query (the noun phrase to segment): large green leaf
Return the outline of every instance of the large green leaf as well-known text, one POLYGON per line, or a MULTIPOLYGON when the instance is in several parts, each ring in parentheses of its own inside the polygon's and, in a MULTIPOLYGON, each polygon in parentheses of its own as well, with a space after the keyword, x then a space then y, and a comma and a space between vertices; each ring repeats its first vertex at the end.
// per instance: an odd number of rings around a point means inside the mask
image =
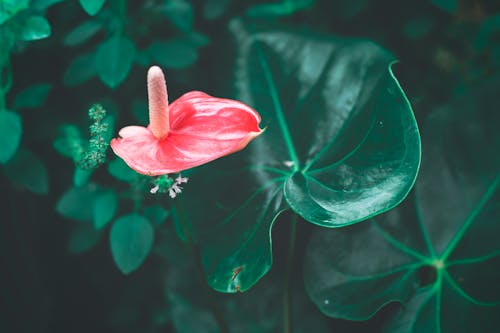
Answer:
POLYGON ((431 115, 423 131, 424 151, 422 170, 416 186, 415 205, 408 201, 405 205, 369 222, 340 230, 318 230, 313 235, 306 254, 305 281, 309 295, 322 312, 330 316, 351 319, 367 319, 387 303, 397 301, 404 303, 404 307, 393 316, 386 328, 385 332, 475 332, 498 332, 500 328, 500 289, 498 285, 500 257, 500 190, 500 137, 498 133, 500 118, 497 113, 491 112, 490 102, 494 100, 498 90, 498 82, 488 87, 482 87, 475 99, 463 98, 431 115))
POLYGON ((105 84, 112 88, 117 86, 127 77, 132 65, 135 55, 136 50, 133 42, 129 38, 116 36, 111 38, 99 45, 96 52, 95 59, 95 66, 98 75, 105 84))
POLYGON ((15 112, 0 109, 0 163, 4 164, 14 155, 18 148, 20 141, 22 133, 22 124, 21 117, 15 112))
POLYGON ((116 264, 122 273, 129 274, 138 268, 142 264, 149 254, 152 248, 154 239, 154 230, 149 221, 140 215, 134 214, 122 216, 122 217, 115 221, 111 229, 110 238, 111 253, 116 264))
POLYGON ((391 209, 406 196, 414 181, 420 161, 420 144, 417 126, 408 102, 391 70, 392 57, 384 50, 369 41, 347 39, 310 33, 251 28, 254 32, 249 32, 239 21, 231 25, 238 49, 235 80, 240 99, 255 108, 262 116, 265 132, 240 153, 217 161, 198 169, 185 189, 183 201, 186 205, 184 209, 196 236, 200 239, 205 267, 211 286, 220 291, 230 292, 247 290, 268 271, 272 261, 270 231, 273 223, 283 210, 290 208, 312 223, 327 227, 340 227, 354 223, 391 209))

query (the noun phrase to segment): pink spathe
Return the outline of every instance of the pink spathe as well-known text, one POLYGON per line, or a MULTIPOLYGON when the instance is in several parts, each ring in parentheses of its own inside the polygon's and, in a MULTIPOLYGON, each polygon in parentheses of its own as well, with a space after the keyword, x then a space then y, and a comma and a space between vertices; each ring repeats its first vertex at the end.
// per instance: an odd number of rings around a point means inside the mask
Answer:
POLYGON ((152 176, 175 173, 204 164, 242 149, 253 139, 262 133, 259 125, 261 118, 257 112, 243 103, 233 100, 213 97, 198 91, 187 92, 169 106, 165 81, 162 71, 158 66, 152 66, 148 72, 148 91, 150 123, 148 127, 134 126, 125 127, 119 131, 119 138, 112 140, 110 144, 115 154, 122 158, 130 167, 139 173, 152 176))

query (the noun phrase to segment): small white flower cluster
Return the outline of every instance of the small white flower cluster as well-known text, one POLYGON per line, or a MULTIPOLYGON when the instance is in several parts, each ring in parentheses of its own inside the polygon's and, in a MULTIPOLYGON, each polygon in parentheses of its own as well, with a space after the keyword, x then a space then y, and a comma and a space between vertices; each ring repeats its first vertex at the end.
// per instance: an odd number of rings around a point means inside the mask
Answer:
MULTIPOLYGON (((168 190, 169 195, 171 198, 175 198, 176 196, 182 192, 183 187, 179 186, 182 184, 188 182, 188 177, 183 177, 179 174, 175 180, 173 180, 173 184, 166 190, 164 188, 160 190, 161 186, 157 183, 153 188, 149 189, 151 194, 155 194, 159 192, 164 193, 168 190)), ((172 181, 171 178, 170 181, 172 181)))
POLYGON ((176 197, 178 194, 182 192, 182 188, 180 185, 188 182, 188 177, 183 177, 179 174, 175 180, 175 183, 168 189, 169 195, 172 199, 176 197))

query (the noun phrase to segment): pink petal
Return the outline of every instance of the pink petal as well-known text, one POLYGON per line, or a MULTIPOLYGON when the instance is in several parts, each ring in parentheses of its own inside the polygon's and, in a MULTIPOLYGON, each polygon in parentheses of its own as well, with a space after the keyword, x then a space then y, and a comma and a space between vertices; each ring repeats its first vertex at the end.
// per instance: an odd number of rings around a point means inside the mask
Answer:
POLYGON ((160 142, 153 134, 150 130, 144 127, 134 126, 124 127, 119 133, 121 138, 111 140, 110 145, 115 154, 124 160, 127 165, 137 172, 146 175, 158 175, 171 172, 170 171, 162 172, 163 166, 162 161, 158 159, 158 155, 161 155, 161 149, 160 142))
POLYGON ((163 151, 186 169, 203 164, 242 149, 254 138, 263 132, 258 125, 260 121, 260 116, 255 110, 240 102, 228 99, 216 98, 201 92, 194 91, 183 95, 170 106, 170 133, 166 140, 168 144, 163 145, 163 151))
POLYGON ((257 112, 244 104, 237 101, 212 97, 204 93, 194 91, 184 95, 170 105, 170 130, 167 137, 160 140, 155 137, 149 128, 133 126, 126 127, 120 131, 121 138, 111 140, 112 150, 125 161, 131 168, 140 173, 152 176, 171 173, 177 173, 187 169, 201 165, 221 157, 243 149, 250 141, 262 132, 258 125, 260 121, 260 117, 257 112))

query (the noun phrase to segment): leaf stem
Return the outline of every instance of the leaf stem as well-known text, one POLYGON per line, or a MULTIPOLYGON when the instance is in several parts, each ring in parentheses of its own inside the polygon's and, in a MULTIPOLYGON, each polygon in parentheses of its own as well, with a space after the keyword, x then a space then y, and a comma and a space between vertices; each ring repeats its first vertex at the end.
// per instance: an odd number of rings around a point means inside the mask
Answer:
POLYGON ((292 306, 291 283, 291 273, 292 273, 295 254, 296 236, 297 215, 293 213, 291 220, 290 232, 285 271, 284 285, 283 296, 283 333, 292 333, 292 306))
POLYGON ((212 314, 218 325, 221 333, 230 333, 218 306, 215 301, 213 290, 208 286, 202 265, 201 255, 199 247, 195 242, 190 232, 187 224, 182 210, 177 200, 173 200, 173 204, 175 209, 177 213, 179 224, 182 230, 186 242, 192 253, 198 277, 201 285, 208 299, 211 308, 212 314))

